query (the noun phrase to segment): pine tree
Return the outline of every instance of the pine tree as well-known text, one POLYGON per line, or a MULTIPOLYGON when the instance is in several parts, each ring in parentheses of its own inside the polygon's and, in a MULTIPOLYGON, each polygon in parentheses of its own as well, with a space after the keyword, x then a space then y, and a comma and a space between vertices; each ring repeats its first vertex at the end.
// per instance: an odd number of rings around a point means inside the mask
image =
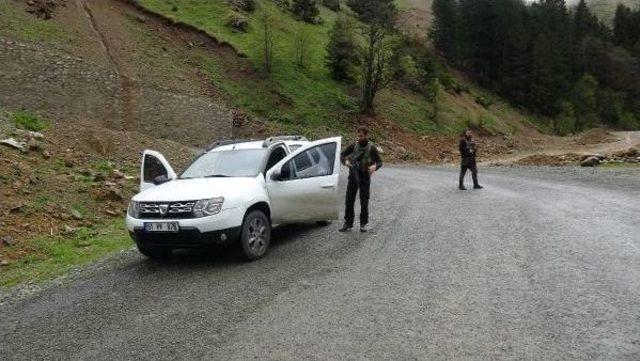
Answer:
POLYGON ((319 14, 319 10, 317 6, 316 0, 293 0, 292 7, 292 11, 301 19, 306 22, 311 23, 315 23, 316 19, 319 14))
POLYGON ((351 80, 354 78, 355 66, 359 63, 356 50, 357 46, 354 29, 356 24, 346 16, 340 16, 335 22, 332 28, 329 32, 329 42, 327 45, 327 55, 325 59, 325 65, 330 71, 332 78, 339 80, 351 80))
POLYGON ((434 0, 432 5, 433 21, 432 26, 429 32, 429 35, 433 42, 436 49, 441 53, 450 61, 455 61, 457 53, 457 28, 458 24, 457 11, 457 5, 456 0, 434 0))

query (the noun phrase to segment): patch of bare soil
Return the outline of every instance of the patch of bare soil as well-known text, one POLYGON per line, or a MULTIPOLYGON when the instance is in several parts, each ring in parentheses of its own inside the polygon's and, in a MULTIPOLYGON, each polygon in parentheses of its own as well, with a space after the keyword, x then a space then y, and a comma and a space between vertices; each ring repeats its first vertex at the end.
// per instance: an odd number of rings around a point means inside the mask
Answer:
POLYGON ((513 163, 517 165, 528 166, 559 166, 574 165, 579 163, 581 156, 573 153, 558 155, 540 154, 527 156, 518 160, 513 163))
POLYGON ((595 128, 586 131, 577 136, 575 143, 579 145, 589 145, 606 143, 610 143, 619 139, 607 130, 600 128, 595 128))

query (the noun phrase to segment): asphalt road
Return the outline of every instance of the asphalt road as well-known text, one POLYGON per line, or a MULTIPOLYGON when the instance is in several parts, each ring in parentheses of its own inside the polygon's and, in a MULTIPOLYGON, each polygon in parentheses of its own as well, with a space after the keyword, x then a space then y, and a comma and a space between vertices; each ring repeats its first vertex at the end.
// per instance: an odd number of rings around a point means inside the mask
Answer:
POLYGON ((454 168, 384 168, 374 180, 372 207, 373 233, 337 234, 337 222, 328 227, 293 227, 276 232, 273 247, 265 260, 244 264, 231 254, 179 254, 166 264, 153 263, 132 252, 122 261, 108 265, 62 287, 54 287, 32 297, 0 307, 0 359, 80 359, 343 360, 511 359, 640 360, 640 175, 639 171, 490 169, 480 174, 486 190, 458 192, 454 168))

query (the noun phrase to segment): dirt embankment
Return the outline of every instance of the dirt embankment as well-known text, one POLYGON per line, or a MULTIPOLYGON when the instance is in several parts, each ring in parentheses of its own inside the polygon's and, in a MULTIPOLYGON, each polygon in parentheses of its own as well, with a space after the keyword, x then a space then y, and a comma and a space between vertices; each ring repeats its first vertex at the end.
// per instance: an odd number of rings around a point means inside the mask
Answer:
MULTIPOLYGON (((74 0, 56 8, 49 22, 57 22, 69 31, 70 44, 63 49, 46 42, 31 42, 19 34, 0 37, 0 92, 1 106, 7 109, 26 109, 58 121, 86 120, 102 124, 112 129, 138 131, 160 138, 170 139, 192 145, 205 145, 217 138, 230 136, 232 132, 232 118, 230 109, 210 82, 200 73, 197 61, 202 52, 213 57, 224 51, 220 45, 212 46, 203 42, 202 35, 184 28, 170 25, 146 14, 124 1, 96 1, 74 0)), ((26 3, 10 0, 9 6, 28 10, 26 3)))
POLYGON ((640 147, 640 131, 610 131, 603 129, 592 129, 576 135, 567 137, 554 137, 548 136, 548 141, 532 147, 525 147, 509 154, 487 160, 487 163, 498 165, 506 165, 511 164, 533 166, 555 166, 580 165, 591 166, 603 164, 636 164, 640 163, 638 151, 640 147))

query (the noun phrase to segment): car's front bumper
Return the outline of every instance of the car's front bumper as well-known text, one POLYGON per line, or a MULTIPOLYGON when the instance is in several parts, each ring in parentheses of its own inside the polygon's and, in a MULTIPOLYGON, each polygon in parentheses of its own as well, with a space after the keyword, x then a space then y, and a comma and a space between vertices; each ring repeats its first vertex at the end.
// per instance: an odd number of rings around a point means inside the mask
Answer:
POLYGON ((199 218, 179 219, 142 219, 134 218, 129 215, 126 216, 126 222, 127 228, 131 237, 139 246, 146 247, 191 248, 214 245, 226 242, 237 240, 239 235, 244 215, 242 208, 225 209, 218 214, 213 216, 199 218), (145 223, 152 223, 155 222, 178 222, 180 231, 163 233, 145 231, 145 223))
POLYGON ((146 232, 144 227, 135 227, 134 230, 129 232, 132 239, 142 248, 167 248, 176 249, 197 248, 214 246, 223 244, 237 240, 240 234, 241 226, 231 228, 207 232, 200 232, 198 229, 185 227, 174 233, 164 233, 146 232))

